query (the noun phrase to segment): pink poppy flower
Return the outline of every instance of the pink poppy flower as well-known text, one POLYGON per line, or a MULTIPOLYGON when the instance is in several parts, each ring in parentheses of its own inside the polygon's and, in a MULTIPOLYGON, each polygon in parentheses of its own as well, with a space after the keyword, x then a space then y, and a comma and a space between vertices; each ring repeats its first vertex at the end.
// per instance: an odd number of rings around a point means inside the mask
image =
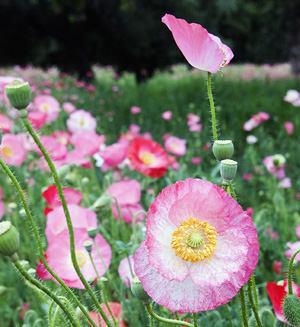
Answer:
POLYGON ((59 112, 60 106, 58 101, 53 97, 49 95, 39 95, 34 98, 33 102, 37 109, 38 110, 43 112, 47 114, 46 122, 51 122, 56 120, 59 114, 59 112))
MULTIPOLYGON (((108 302, 108 305, 114 317, 118 319, 117 320, 118 322, 120 327, 126 327, 122 319, 122 309, 121 304, 113 302, 108 302)), ((103 319, 101 315, 100 318, 100 323, 99 320, 99 314, 95 312, 89 312, 89 314, 92 319, 96 324, 97 326, 102 327, 107 327, 107 325, 103 319)), ((109 311, 104 303, 100 305, 103 310, 107 316, 110 320, 112 319, 109 311)))
POLYGON ((171 121, 172 115, 172 111, 167 111, 163 113, 162 113, 161 117, 165 120, 169 121, 170 119, 171 121))
POLYGON ((102 171, 106 172, 108 169, 117 167, 120 164, 125 160, 127 156, 128 146, 127 142, 125 143, 115 143, 109 146, 105 147, 105 149, 98 153, 99 155, 103 160, 103 162, 101 166, 102 171))
MULTIPOLYGON (((96 213, 87 208, 79 206, 75 204, 68 204, 68 208, 72 222, 74 228, 83 228, 87 231, 88 228, 97 228, 97 217, 96 213)), ((47 214, 47 220, 45 232, 48 242, 50 242, 60 233, 64 230, 67 229, 67 225, 63 208, 62 206, 56 206, 52 211, 47 214)))
MULTIPOLYGON (((44 212, 45 216, 46 215, 50 212, 56 207, 61 206, 61 202, 56 185, 51 185, 44 191, 43 191, 42 195, 45 200, 50 207, 45 207, 44 212)), ((79 191, 69 188, 63 188, 63 191, 67 204, 74 204, 78 205, 81 201, 83 196, 82 195, 79 191)))
MULTIPOLYGON (((36 273, 39 278, 43 280, 47 280, 52 279, 52 276, 47 270, 43 264, 41 260, 39 258, 36 270, 36 273)), ((45 251, 44 255, 45 259, 47 262, 48 263, 47 257, 47 253, 45 251)))
MULTIPOLYGON (((54 137, 50 136, 39 136, 40 140, 43 145, 48 152, 51 158, 55 160, 59 160, 63 159, 66 155, 67 153, 67 149, 66 145, 64 145, 57 141, 54 137)), ((40 156, 42 156, 42 154, 39 148, 36 145, 35 150, 40 156)))
POLYGON ((68 145, 70 138, 70 134, 64 131, 58 130, 54 131, 51 135, 53 137, 60 143, 64 145, 68 145))
POLYGON ((188 120, 187 124, 188 126, 199 123, 200 121, 200 117, 197 115, 192 113, 188 113, 190 114, 187 114, 187 118, 188 120))
POLYGON ((268 236, 275 240, 279 239, 278 238, 278 233, 274 231, 273 230, 272 228, 268 227, 267 229, 266 227, 266 231, 268 235, 268 236))
POLYGON ((139 133, 141 128, 140 127, 139 125, 134 124, 130 124, 129 129, 130 132, 138 136, 139 133))
POLYGON ((122 259, 119 265, 118 271, 120 279, 124 281, 125 285, 128 287, 130 287, 132 279, 133 279, 134 275, 134 263, 133 256, 131 255, 122 259))
POLYGON ((95 118, 92 116, 90 112, 80 109, 82 110, 77 110, 71 113, 66 123, 67 125, 68 130, 72 133, 89 132, 95 132, 97 126, 97 122, 95 118))
POLYGON ((253 178, 253 174, 249 173, 248 174, 244 174, 242 178, 245 180, 251 180, 253 178))
MULTIPOLYGON (((285 254, 288 259, 290 259, 293 253, 298 250, 300 249, 300 241, 298 241, 294 243, 287 242, 289 243, 286 243, 287 247, 289 247, 289 250, 285 251, 285 254)), ((300 262, 300 253, 298 253, 295 258, 294 261, 295 262, 300 262)))
POLYGON ((289 135, 292 135, 294 131, 294 124, 291 122, 285 122, 284 125, 284 127, 289 135))
MULTIPOLYGON (((84 289, 84 286, 80 280, 73 266, 71 259, 69 236, 69 232, 65 229, 54 237, 48 245, 47 256, 48 264, 59 277, 70 287, 81 289, 84 289)), ((83 244, 87 240, 92 241, 87 234, 86 228, 74 228, 75 253, 79 267, 85 279, 91 277, 98 278, 94 269, 88 253, 83 244)), ((95 240, 103 259, 105 266, 103 264, 94 246, 92 249, 92 257, 100 277, 103 276, 110 265, 111 259, 111 249, 109 245, 101 235, 97 233, 95 240)))
POLYGON ((249 144, 254 144, 258 142, 258 138, 256 136, 252 135, 248 135, 246 138, 246 142, 249 144))
POLYGON ((239 290, 249 279, 257 264, 259 247, 256 230, 251 219, 238 203, 221 188, 207 181, 198 179, 188 179, 167 187, 161 192, 150 206, 146 219, 147 236, 134 256, 135 272, 149 296, 157 303, 166 307, 171 311, 192 312, 211 310, 230 301, 237 294, 239 290))
POLYGON ((131 113, 134 114, 139 114, 141 112, 141 108, 136 106, 132 106, 130 109, 131 113))
POLYGON ((279 181, 278 188, 288 188, 292 187, 292 183, 290 178, 288 177, 283 178, 280 182, 279 181))
POLYGON ((263 163, 267 169, 269 173, 275 176, 279 179, 284 179, 285 175, 285 169, 284 171, 285 163, 285 159, 282 155, 278 154, 278 155, 271 156, 267 156, 263 161, 263 163))
POLYGON ((67 113, 71 113, 75 111, 76 109, 75 105, 69 102, 65 102, 64 104, 63 102, 62 109, 63 111, 67 113))
POLYGON ((246 131, 250 131, 259 125, 258 121, 253 118, 251 118, 251 119, 244 123, 243 128, 246 131))
POLYGON ((281 271, 282 267, 282 262, 274 260, 273 265, 273 269, 274 273, 279 275, 281 271))
POLYGON ((106 139, 106 135, 98 135, 97 133, 93 132, 80 132, 82 133, 77 133, 72 135, 70 139, 70 143, 74 145, 76 151, 80 152, 82 156, 91 156, 93 155, 100 150, 100 146, 103 144, 106 139))
POLYGON ((202 159, 203 158, 197 157, 195 157, 191 159, 191 161, 193 164, 197 164, 201 163, 202 159))
POLYGON ((91 161, 90 158, 85 156, 81 153, 75 149, 76 150, 73 150, 68 152, 63 160, 59 162, 60 166, 71 164, 83 167, 87 169, 91 169, 93 166, 91 161))
POLYGON ((169 136, 165 141, 165 149, 169 152, 177 156, 181 156, 185 155, 186 151, 186 140, 178 138, 174 136, 169 136))
POLYGON ((230 48, 221 42, 219 38, 211 34, 204 28, 201 25, 193 23, 189 24, 184 19, 178 19, 171 15, 167 14, 162 18, 162 22, 167 25, 167 26, 172 33, 175 41, 177 45, 188 62, 194 67, 201 70, 207 71, 211 73, 215 73, 230 62, 233 57, 233 54, 230 48))
POLYGON ((143 139, 136 139, 130 144, 127 155, 132 165, 136 170, 145 175, 154 178, 162 177, 166 172, 169 165, 169 158, 166 152, 162 146, 156 142, 151 140, 143 139))
POLYGON ((14 126, 14 122, 11 120, 5 115, 1 113, 0 114, 0 127, 2 131, 2 132, 7 133, 7 132, 9 133, 13 127, 14 126))
MULTIPOLYGON (((113 183, 105 192, 112 197, 116 198, 118 204, 123 218, 125 222, 130 224, 132 223, 132 219, 136 212, 140 211, 145 209, 138 203, 141 197, 141 190, 140 183, 136 180, 126 180, 114 183, 113 183)), ((112 212, 115 218, 119 221, 119 216, 116 204, 115 204, 113 200, 112 207, 112 212)), ((137 221, 138 221, 144 218, 144 214, 139 214, 137 217, 137 221)))
POLYGON ((47 113, 43 111, 35 110, 37 111, 30 111, 28 114, 28 119, 32 125, 34 129, 37 129, 43 126, 46 122, 47 117, 47 113))
POLYGON ((0 147, 0 155, 4 162, 9 165, 20 166, 26 159, 26 151, 18 136, 13 134, 4 134, 2 138, 2 141, 0 147))
POLYGON ((294 105, 295 106, 300 106, 300 93, 296 90, 288 90, 286 95, 284 97, 284 101, 288 102, 294 105))
MULTIPOLYGON (((284 299, 288 292, 288 280, 286 279, 283 281, 281 281, 277 283, 275 282, 268 282, 266 288, 267 291, 273 306, 276 317, 281 321, 289 325, 290 325, 285 318, 283 312, 283 305, 284 299)), ((294 295, 295 293, 300 299, 300 289, 297 285, 296 283, 292 282, 292 287, 294 295)))
POLYGON ((193 124, 189 126, 189 130, 192 132, 201 133, 202 129, 202 124, 196 124, 198 123, 194 124, 193 124))
POLYGON ((254 211, 252 207, 248 207, 246 210, 246 213, 251 217, 252 217, 253 211, 254 211))

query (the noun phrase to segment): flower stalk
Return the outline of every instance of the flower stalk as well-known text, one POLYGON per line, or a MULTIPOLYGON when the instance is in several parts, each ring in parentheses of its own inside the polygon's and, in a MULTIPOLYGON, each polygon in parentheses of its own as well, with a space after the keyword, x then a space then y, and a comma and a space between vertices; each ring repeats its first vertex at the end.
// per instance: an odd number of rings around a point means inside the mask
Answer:
POLYGON ((217 122, 216 118, 214 102, 213 98, 211 85, 212 79, 212 75, 209 71, 207 77, 207 90, 209 101, 211 112, 211 119, 212 127, 213 139, 214 141, 218 140, 217 131, 217 122))

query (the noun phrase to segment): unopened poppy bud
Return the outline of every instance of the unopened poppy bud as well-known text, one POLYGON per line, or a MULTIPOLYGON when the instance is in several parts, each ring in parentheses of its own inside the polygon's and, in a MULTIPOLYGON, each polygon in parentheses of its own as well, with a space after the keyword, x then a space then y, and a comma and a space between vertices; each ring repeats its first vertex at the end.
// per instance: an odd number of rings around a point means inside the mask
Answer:
POLYGON ((82 185, 85 186, 89 185, 90 181, 88 177, 83 177, 81 181, 82 185))
POLYGON ((101 208, 111 203, 111 196, 109 196, 109 195, 105 193, 101 195, 89 209, 95 211, 96 211, 101 208))
POLYGON ((92 242, 88 240, 83 243, 83 244, 85 248, 88 253, 91 253, 92 249, 92 242))
POLYGON ((4 222, 0 222, 0 254, 12 257, 13 261, 17 260, 17 256, 16 252, 18 251, 19 247, 19 234, 15 227, 8 221, 2 221, 4 222))
POLYGON ((136 276, 132 279, 131 286, 131 290, 134 296, 138 299, 142 301, 144 305, 148 305, 150 304, 152 300, 143 288, 141 283, 137 276, 136 276))
POLYGON ((88 279, 86 279, 89 285, 92 286, 94 285, 96 278, 92 276, 88 277, 86 278, 88 279))
POLYGON ((219 161, 221 161, 225 159, 229 159, 232 157, 234 150, 234 146, 231 140, 215 140, 212 148, 215 158, 219 161))
POLYGON ((4 294, 7 290, 7 287, 6 287, 2 285, 0 285, 0 296, 4 294))
POLYGON ((98 232, 98 228, 88 228, 87 231, 89 237, 93 239, 95 238, 98 232))
POLYGON ((223 179, 222 184, 226 185, 230 184, 228 183, 233 180, 236 174, 237 170, 237 162, 233 160, 227 159, 226 160, 222 160, 221 163, 220 171, 222 178, 223 179))
POLYGON ((283 312, 286 319, 291 325, 295 326, 299 326, 300 324, 300 300, 297 296, 296 294, 287 294, 284 300, 283 305, 283 312))
POLYGON ((31 277, 36 278, 36 270, 32 268, 29 268, 27 271, 27 272, 31 277))
POLYGON ((29 83, 27 82, 22 81, 18 80, 14 80, 9 84, 5 86, 5 91, 11 105, 13 107, 20 110, 20 109, 24 109, 29 105, 31 98, 31 91, 29 83))
POLYGON ((285 164, 286 160, 284 156, 280 154, 277 154, 272 157, 272 160, 275 168, 278 169, 280 168, 285 164))

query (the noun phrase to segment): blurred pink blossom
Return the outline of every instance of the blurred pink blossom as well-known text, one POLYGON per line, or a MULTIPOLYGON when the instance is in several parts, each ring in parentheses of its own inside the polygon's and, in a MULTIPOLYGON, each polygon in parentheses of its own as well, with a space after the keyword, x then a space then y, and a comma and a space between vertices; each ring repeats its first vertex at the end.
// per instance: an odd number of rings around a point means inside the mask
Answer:
POLYGON ((272 228, 266 228, 266 231, 269 236, 270 237, 275 240, 279 239, 278 238, 278 233, 272 230, 272 228))
POLYGON ((139 133, 141 128, 140 127, 139 125, 134 124, 130 124, 129 129, 131 133, 132 131, 132 133, 137 135, 137 137, 139 133))
POLYGON ((109 146, 108 146, 103 150, 97 153, 103 160, 103 162, 101 166, 102 171, 106 172, 109 168, 114 168, 125 160, 127 156, 128 144, 120 143, 115 143, 109 146))
POLYGON ((289 177, 285 177, 285 178, 280 181, 282 182, 279 182, 278 187, 279 188, 288 188, 292 187, 292 183, 290 178, 289 177))
POLYGON ((134 273, 134 263, 133 256, 131 255, 122 259, 119 265, 118 271, 120 279, 124 281, 125 285, 130 288, 131 282, 135 274, 134 273))
POLYGON ((0 147, 0 156, 6 164, 10 165, 19 166, 26 160, 26 150, 23 145, 18 136, 13 134, 4 134, 2 138, 2 141, 0 147))
POLYGON ((56 120, 59 114, 59 111, 60 107, 59 103, 54 97, 47 95, 39 95, 34 98, 33 102, 37 109, 38 110, 43 112, 46 113, 47 117, 46 118, 46 122, 51 122, 56 120))
POLYGON ((48 116, 46 112, 37 110, 35 111, 30 111, 28 114, 28 119, 32 125, 34 129, 37 129, 41 127, 46 123, 47 117, 48 116))
POLYGON ((166 151, 173 154, 177 156, 181 156, 185 155, 186 151, 186 140, 173 136, 169 136, 165 141, 165 143, 164 143, 166 151))
POLYGON ((275 176, 279 179, 283 179, 285 176, 285 169, 284 171, 285 163, 285 158, 281 155, 275 155, 271 156, 267 156, 263 161, 263 162, 269 173, 275 176))
POLYGON ((11 120, 5 115, 1 113, 0 114, 0 127, 2 131, 2 132, 7 133, 5 132, 10 132, 14 125, 14 122, 11 120))
POLYGON ((83 157, 87 156, 91 156, 93 155, 100 150, 100 146, 104 143, 106 139, 106 135, 98 135, 97 133, 93 132, 80 132, 82 133, 77 133, 72 135, 70 138, 70 143, 74 146, 75 150, 79 152, 83 157))
POLYGON ((191 161, 193 164, 197 164, 201 163, 202 159, 199 157, 195 157, 191 159, 191 161))
POLYGON ((170 119, 171 121, 172 115, 172 111, 167 111, 163 113, 162 113, 161 117, 165 120, 169 121, 170 119))
POLYGON ((75 105, 69 102, 64 102, 66 103, 63 103, 62 107, 63 111, 67 113, 71 113, 75 111, 76 109, 75 105))
POLYGON ((257 143, 258 139, 256 136, 252 135, 248 135, 246 138, 246 142, 249 144, 253 144, 257 143))
POLYGON ((242 178, 245 180, 249 180, 253 178, 253 174, 249 173, 248 174, 244 174, 242 178))
POLYGON ((71 113, 66 123, 67 125, 68 130, 72 133, 89 132, 95 132, 97 126, 97 122, 95 118, 91 115, 91 113, 82 109, 75 111, 71 113))
POLYGON ((286 122, 285 121, 284 126, 286 130, 289 135, 292 135, 294 131, 294 124, 291 122, 286 122))
POLYGON ((248 207, 246 210, 247 213, 251 218, 253 213, 253 208, 252 207, 248 207))
POLYGON ((288 102, 294 105, 295 106, 300 106, 300 93, 296 90, 291 89, 290 91, 289 89, 284 97, 284 101, 288 102))
POLYGON ((193 124, 189 126, 189 130, 192 132, 195 132, 200 133, 202 130, 202 124, 201 124, 195 123, 197 124, 193 124))
POLYGON ((273 265, 273 269, 274 273, 279 275, 281 271, 282 267, 282 262, 274 260, 273 265))
POLYGON ((141 108, 136 106, 132 106, 130 109, 131 113, 134 114, 139 114, 141 112, 141 108))

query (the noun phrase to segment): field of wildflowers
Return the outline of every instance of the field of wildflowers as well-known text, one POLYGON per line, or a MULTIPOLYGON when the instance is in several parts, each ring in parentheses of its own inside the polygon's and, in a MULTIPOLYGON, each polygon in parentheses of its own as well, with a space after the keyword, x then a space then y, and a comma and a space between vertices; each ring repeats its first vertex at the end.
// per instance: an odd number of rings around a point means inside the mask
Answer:
POLYGON ((1 185, 0 198, 0 326, 118 326, 122 327, 157 326, 299 326, 300 262, 300 221, 299 136, 300 78, 291 76, 288 64, 275 66, 231 65, 224 67, 233 57, 231 50, 199 25, 192 25, 167 14, 162 20, 171 31, 178 46, 189 63, 197 69, 189 70, 184 64, 159 73, 142 84, 137 84, 133 75, 128 73, 120 76, 110 67, 94 67, 91 83, 81 81, 54 68, 44 71, 32 67, 0 69, 1 185), (207 46, 195 54, 193 48, 182 36, 181 27, 194 39, 199 39, 207 46))

